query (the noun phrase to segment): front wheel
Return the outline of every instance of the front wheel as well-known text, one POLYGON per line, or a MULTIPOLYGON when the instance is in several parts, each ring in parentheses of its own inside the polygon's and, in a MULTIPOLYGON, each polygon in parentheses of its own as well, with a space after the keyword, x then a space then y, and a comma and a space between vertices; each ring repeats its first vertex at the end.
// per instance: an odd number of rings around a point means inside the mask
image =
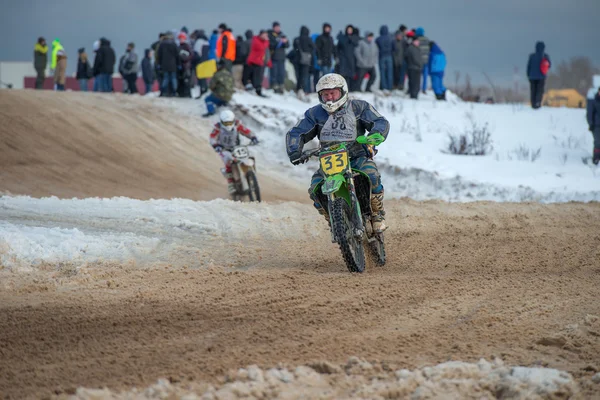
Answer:
POLYGON ((330 214, 332 218, 332 230, 337 241, 348 269, 351 272, 363 272, 365 268, 365 256, 362 238, 354 236, 354 227, 352 221, 352 210, 346 201, 342 198, 335 198, 330 204, 330 214))
POLYGON ((256 201, 257 202, 261 202, 260 188, 259 187, 255 172, 251 170, 246 173, 246 177, 248 184, 248 192, 249 200, 252 202, 256 201))

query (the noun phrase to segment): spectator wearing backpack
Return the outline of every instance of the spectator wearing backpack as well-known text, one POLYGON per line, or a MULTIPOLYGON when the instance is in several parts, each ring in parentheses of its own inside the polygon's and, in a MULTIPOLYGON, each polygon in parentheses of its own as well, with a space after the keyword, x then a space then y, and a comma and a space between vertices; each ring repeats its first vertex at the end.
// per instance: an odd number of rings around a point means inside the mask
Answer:
POLYGON ((530 54, 527 66, 527 73, 530 84, 531 105, 533 109, 537 109, 541 107, 542 99, 543 98, 546 76, 551 66, 550 57, 545 52, 545 46, 544 42, 538 41, 536 44, 536 49, 535 53, 530 54))
POLYGON ((310 36, 309 28, 303 25, 300 30, 300 36, 295 38, 293 44, 293 48, 297 53, 299 78, 297 84, 297 91, 301 90, 305 93, 310 93, 310 70, 313 60, 313 54, 315 46, 310 36))

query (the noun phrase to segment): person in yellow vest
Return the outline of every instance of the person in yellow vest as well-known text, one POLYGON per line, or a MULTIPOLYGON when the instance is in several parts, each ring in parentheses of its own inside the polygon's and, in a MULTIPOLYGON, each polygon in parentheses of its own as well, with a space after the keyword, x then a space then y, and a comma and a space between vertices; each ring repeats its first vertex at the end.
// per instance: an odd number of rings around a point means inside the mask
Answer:
POLYGON ((217 41, 216 50, 216 54, 217 60, 224 59, 225 64, 225 68, 230 72, 232 72, 233 61, 235 60, 236 54, 236 40, 232 33, 231 29, 226 26, 227 25, 223 23, 219 25, 219 33, 220 35, 217 41))
POLYGON ((34 67, 36 71, 37 75, 35 85, 35 89, 43 89, 43 85, 45 78, 45 72, 47 65, 47 57, 48 47, 45 38, 40 37, 35 45, 34 50, 34 67))
POLYGON ((67 56, 66 52, 61 44, 59 39, 55 39, 52 44, 52 49, 51 70, 53 71, 55 86, 55 90, 60 91, 65 91, 66 76, 67 60, 67 56))

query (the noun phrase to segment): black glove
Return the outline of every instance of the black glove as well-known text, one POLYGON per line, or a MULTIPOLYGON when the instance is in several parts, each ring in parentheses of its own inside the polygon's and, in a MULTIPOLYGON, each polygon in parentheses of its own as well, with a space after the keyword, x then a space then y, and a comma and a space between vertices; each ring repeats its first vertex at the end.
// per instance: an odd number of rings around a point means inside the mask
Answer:
POLYGON ((256 137, 252 137, 251 140, 251 145, 256 145, 260 142, 259 141, 256 137))
POLYGON ((290 161, 293 165, 297 165, 299 164, 304 163, 308 160, 306 159, 302 159, 302 152, 298 151, 296 151, 288 155, 290 156, 289 157, 290 161))
POLYGON ((215 146, 214 145, 214 149, 217 153, 221 153, 223 151, 223 147, 219 145, 215 146))

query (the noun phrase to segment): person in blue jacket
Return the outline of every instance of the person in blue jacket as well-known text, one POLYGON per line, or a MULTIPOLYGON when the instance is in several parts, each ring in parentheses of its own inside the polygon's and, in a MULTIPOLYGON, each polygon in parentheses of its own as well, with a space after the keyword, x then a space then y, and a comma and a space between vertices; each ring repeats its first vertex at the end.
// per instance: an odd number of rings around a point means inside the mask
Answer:
POLYGON ((216 52, 217 42, 219 37, 219 33, 218 30, 213 30, 212 34, 209 40, 209 52, 208 59, 211 60, 216 59, 216 52))
POLYGON ((381 78, 380 79, 380 90, 392 90, 393 86, 394 69, 393 60, 393 56, 395 49, 395 38, 389 33, 389 29, 387 25, 383 25, 380 29, 380 36, 376 39, 376 43, 379 50, 379 66, 381 78))
MULTIPOLYGON (((351 168, 362 172, 370 178, 372 187, 371 205, 374 216, 373 221, 373 229, 379 233, 387 229, 384 219, 385 212, 383 207, 384 189, 377 166, 373 160, 374 153, 372 149, 355 141, 358 136, 377 133, 387 138, 390 128, 388 120, 379 113, 373 106, 364 100, 354 99, 349 99, 348 95, 349 89, 345 78, 339 74, 331 73, 321 77, 316 87, 320 104, 310 108, 305 112, 304 117, 286 134, 286 150, 291 163, 295 165, 306 162, 302 157, 304 145, 316 137, 322 145, 328 145, 340 142, 348 142, 351 168)), ((317 211, 329 220, 327 209, 319 190, 325 178, 320 168, 312 177, 309 194, 317 211)))
POLYGON ((435 42, 431 42, 429 61, 429 73, 431 77, 432 87, 435 95, 438 100, 446 100, 446 89, 443 83, 444 73, 447 61, 445 53, 442 50, 435 42))
POLYGON ((546 76, 551 66, 550 57, 545 52, 545 46, 544 42, 538 41, 535 46, 536 50, 535 53, 530 54, 527 66, 527 75, 530 82, 530 87, 531 105, 533 109, 541 108, 546 76))

